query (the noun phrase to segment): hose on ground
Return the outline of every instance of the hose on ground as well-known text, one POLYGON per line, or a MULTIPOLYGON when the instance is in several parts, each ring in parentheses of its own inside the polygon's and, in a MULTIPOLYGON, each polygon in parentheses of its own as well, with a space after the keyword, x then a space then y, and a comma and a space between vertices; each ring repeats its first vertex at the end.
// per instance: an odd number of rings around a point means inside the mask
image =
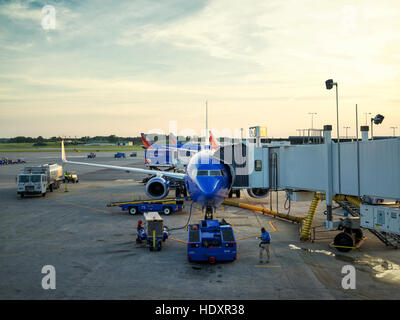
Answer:
POLYGON ((287 210, 287 215, 289 215, 290 214, 291 204, 290 196, 288 192, 286 192, 286 199, 284 205, 284 209, 287 210), (288 202, 288 206, 287 204, 288 202))
POLYGON ((167 231, 171 231, 183 229, 187 227, 189 223, 191 218, 192 212, 193 200, 190 206, 190 211, 189 216, 187 222, 184 226, 180 227, 171 228, 171 229, 166 226, 167 231))

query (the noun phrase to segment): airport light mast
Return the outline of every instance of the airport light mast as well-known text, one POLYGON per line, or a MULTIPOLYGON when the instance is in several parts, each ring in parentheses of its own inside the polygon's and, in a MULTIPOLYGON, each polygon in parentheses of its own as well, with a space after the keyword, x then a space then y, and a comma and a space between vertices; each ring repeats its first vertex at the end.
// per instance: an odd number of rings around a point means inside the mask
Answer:
POLYGON ((365 123, 366 127, 368 124, 368 119, 367 119, 369 114, 370 115, 372 114, 369 112, 364 112, 365 118, 365 123))
POLYGON ((381 124, 384 118, 384 116, 380 114, 378 114, 373 118, 371 118, 371 140, 374 140, 373 129, 373 124, 379 125, 380 124, 381 124))
POLYGON ((209 145, 209 137, 208 122, 208 102, 206 99, 206 132, 205 141, 205 145, 209 145))
POLYGON ((318 115, 316 114, 318 113, 312 112, 307 113, 311 115, 311 129, 313 129, 313 119, 314 115, 318 115))
POLYGON ((339 123, 339 115, 338 96, 338 86, 337 82, 333 82, 332 78, 325 81, 327 91, 333 88, 334 85, 336 88, 336 103, 337 123, 337 135, 338 155, 338 180, 339 190, 339 194, 341 194, 341 175, 340 156, 340 142, 339 123))
POLYGON ((348 139, 348 129, 352 128, 349 126, 345 126, 343 127, 346 131, 346 139, 348 139))

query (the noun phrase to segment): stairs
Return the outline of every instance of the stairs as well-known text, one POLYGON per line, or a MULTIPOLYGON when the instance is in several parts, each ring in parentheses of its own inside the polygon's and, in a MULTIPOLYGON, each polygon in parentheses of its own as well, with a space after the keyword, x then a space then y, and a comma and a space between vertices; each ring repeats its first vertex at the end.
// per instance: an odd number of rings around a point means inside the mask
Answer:
MULTIPOLYGON (((367 229, 373 234, 387 246, 390 246, 396 249, 400 246, 400 236, 395 234, 375 230, 371 229, 367 229)), ((346 200, 335 200, 338 205, 348 212, 351 216, 355 217, 359 217, 360 215, 360 211, 359 206, 358 206, 351 202, 346 200)))
POLYGON ((316 212, 319 203, 321 199, 321 195, 316 193, 315 193, 309 209, 307 217, 303 220, 303 223, 301 233, 301 240, 309 240, 310 238, 311 233, 311 229, 316 212))

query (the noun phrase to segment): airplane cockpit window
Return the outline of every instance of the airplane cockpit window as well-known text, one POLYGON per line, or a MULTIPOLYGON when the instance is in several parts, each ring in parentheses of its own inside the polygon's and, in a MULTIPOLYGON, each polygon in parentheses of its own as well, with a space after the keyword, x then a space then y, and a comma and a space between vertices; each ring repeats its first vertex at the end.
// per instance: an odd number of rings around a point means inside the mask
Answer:
POLYGON ((213 176, 222 176, 221 170, 210 170, 210 174, 208 175, 213 176))
POLYGON ((197 176, 224 176, 224 174, 222 170, 198 170, 197 172, 197 176))

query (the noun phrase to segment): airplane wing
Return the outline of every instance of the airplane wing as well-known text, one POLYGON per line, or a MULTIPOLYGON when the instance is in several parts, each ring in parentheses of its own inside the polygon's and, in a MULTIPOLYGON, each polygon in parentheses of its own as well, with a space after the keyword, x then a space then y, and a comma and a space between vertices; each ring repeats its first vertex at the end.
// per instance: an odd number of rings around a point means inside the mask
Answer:
POLYGON ((181 173, 168 172, 137 168, 116 166, 101 164, 89 163, 70 161, 67 160, 66 157, 64 145, 64 141, 62 141, 61 144, 62 149, 61 151, 61 155, 63 163, 68 163, 72 164, 83 165, 101 168, 111 169, 123 171, 128 172, 134 172, 146 174, 159 176, 161 177, 163 176, 172 178, 182 180, 185 178, 185 174, 181 173))

